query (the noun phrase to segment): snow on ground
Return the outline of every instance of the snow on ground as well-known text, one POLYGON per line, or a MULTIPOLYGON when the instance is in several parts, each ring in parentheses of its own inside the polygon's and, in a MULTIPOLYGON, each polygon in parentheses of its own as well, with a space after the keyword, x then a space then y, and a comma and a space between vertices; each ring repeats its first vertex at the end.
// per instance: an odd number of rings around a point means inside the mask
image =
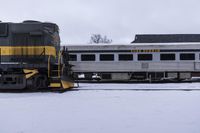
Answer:
POLYGON ((62 93, 54 93, 50 92, 40 93, 42 92, 34 93, 0 93, 0 133, 200 133, 200 108, 199 104, 200 98, 200 91, 137 91, 127 90, 131 88, 134 89, 146 88, 153 89, 163 89, 180 88, 189 89, 191 88, 200 89, 200 83, 188 83, 184 84, 80 84, 80 91, 73 91, 62 93), (124 91, 118 90, 102 90, 107 89, 128 89, 124 91), (100 89, 98 90, 89 90, 91 89, 100 89))
POLYGON ((90 84, 84 83, 86 84, 81 84, 79 88, 82 89, 115 89, 113 90, 118 89, 123 90, 123 89, 127 90, 128 89, 148 89, 152 90, 153 88, 153 90, 158 89, 199 89, 200 91, 200 83, 171 83, 155 84, 133 84, 135 83, 131 84, 110 84, 112 83, 104 84, 90 84))

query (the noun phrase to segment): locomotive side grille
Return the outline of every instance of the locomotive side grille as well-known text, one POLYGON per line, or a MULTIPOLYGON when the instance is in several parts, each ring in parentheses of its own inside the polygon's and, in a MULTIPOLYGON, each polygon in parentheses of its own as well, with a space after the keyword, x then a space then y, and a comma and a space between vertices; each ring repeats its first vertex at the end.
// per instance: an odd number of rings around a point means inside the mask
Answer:
POLYGON ((18 46, 22 45, 26 45, 30 46, 30 45, 34 46, 32 45, 44 44, 44 39, 42 35, 31 35, 28 33, 13 33, 12 36, 12 45, 18 46))

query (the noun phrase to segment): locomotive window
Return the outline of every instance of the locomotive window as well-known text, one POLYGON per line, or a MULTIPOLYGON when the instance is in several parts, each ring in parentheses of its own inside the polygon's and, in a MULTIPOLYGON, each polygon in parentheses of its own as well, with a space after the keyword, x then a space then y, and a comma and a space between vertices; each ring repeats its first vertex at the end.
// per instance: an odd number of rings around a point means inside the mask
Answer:
POLYGON ((185 54, 180 54, 180 60, 195 60, 195 54, 191 53, 183 53, 185 54))
POLYGON ((114 61, 114 54, 101 54, 100 57, 100 61, 114 61))
POLYGON ((133 54, 119 54, 119 61, 132 61, 133 59, 133 54))
POLYGON ((175 54, 160 54, 160 60, 165 60, 163 61, 171 60, 175 60, 175 54))
POLYGON ((8 32, 8 24, 6 23, 1 23, 0 26, 0 35, 1 37, 6 36, 7 36, 8 32))
POLYGON ((77 61, 77 55, 69 55, 69 60, 72 61, 77 61))
POLYGON ((85 54, 81 55, 81 61, 95 61, 95 55, 93 54, 85 54))
POLYGON ((152 54, 138 54, 138 61, 151 61, 153 57, 152 54))

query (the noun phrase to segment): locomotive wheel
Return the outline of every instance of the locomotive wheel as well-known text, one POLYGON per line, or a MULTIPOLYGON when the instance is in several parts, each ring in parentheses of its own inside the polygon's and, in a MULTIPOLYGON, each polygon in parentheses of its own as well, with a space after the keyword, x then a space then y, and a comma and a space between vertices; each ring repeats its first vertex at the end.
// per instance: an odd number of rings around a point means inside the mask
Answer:
POLYGON ((30 90, 35 91, 40 89, 44 89, 47 88, 48 84, 47 79, 47 77, 42 75, 37 75, 27 80, 27 88, 30 90))

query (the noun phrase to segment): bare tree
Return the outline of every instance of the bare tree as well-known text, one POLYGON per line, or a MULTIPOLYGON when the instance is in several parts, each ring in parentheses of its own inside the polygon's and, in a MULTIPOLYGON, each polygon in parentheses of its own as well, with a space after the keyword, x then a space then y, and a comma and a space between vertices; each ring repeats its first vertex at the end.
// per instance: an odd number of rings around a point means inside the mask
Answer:
POLYGON ((107 36, 102 37, 102 35, 100 34, 93 34, 90 39, 90 43, 92 44, 96 43, 94 44, 102 43, 106 43, 107 44, 112 43, 112 40, 107 38, 107 36))

